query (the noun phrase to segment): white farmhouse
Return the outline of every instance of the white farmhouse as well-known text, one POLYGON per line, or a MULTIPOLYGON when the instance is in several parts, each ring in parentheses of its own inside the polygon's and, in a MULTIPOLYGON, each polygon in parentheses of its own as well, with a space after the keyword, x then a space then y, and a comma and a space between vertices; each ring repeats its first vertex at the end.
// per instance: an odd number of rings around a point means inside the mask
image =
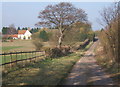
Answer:
POLYGON ((31 39, 31 35, 32 35, 29 30, 18 30, 18 39, 27 39, 25 40, 30 39, 31 39))

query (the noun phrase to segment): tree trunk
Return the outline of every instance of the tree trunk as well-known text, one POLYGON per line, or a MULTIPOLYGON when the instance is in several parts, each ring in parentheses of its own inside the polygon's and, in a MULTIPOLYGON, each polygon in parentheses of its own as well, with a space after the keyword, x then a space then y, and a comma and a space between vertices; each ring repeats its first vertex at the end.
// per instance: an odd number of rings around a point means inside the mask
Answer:
POLYGON ((63 38, 63 34, 61 34, 58 41, 58 47, 61 48, 63 38))
POLYGON ((61 27, 59 28, 60 34, 60 36, 58 42, 58 46, 60 49, 62 44, 63 38, 64 34, 63 36, 64 28, 63 31, 61 27))

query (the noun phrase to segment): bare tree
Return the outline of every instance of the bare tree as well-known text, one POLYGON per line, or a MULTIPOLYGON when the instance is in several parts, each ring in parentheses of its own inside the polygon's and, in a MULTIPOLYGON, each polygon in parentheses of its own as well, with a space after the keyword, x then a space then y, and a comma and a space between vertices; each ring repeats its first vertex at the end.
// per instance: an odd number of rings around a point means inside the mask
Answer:
POLYGON ((39 16, 40 20, 40 22, 36 24, 38 25, 46 27, 52 26, 53 27, 58 27, 60 35, 59 38, 58 42, 58 46, 61 47, 62 43, 65 33, 64 34, 65 30, 66 30, 70 28, 72 24, 80 21, 81 22, 87 22, 87 14, 83 10, 79 8, 79 9, 74 7, 71 3, 69 3, 61 2, 61 3, 54 5, 48 5, 44 10, 40 12, 39 16))
POLYGON ((9 25, 7 32, 7 34, 17 34, 17 31, 14 25, 15 24, 10 24, 12 25, 9 25))
POLYGON ((103 9, 100 14, 101 14, 102 19, 102 23, 100 23, 104 25, 102 26, 106 26, 110 28, 111 26, 111 22, 115 21, 118 17, 118 3, 117 2, 115 3, 109 7, 103 9))
POLYGON ((119 18, 120 13, 119 15, 120 9, 119 11, 120 7, 119 9, 119 3, 117 3, 119 2, 115 3, 111 6, 107 8, 104 8, 102 12, 101 11, 101 15, 103 22, 104 26, 105 24, 104 28, 105 26, 104 31, 103 29, 100 37, 102 37, 102 41, 101 39, 103 45, 104 45, 105 48, 103 49, 106 49, 107 54, 108 52, 109 57, 112 57, 113 62, 117 61, 116 62, 120 61, 120 59, 118 57, 118 34, 119 30, 118 26, 120 25, 118 21, 119 21, 120 17, 119 18), (106 42, 104 41, 106 38, 106 42))

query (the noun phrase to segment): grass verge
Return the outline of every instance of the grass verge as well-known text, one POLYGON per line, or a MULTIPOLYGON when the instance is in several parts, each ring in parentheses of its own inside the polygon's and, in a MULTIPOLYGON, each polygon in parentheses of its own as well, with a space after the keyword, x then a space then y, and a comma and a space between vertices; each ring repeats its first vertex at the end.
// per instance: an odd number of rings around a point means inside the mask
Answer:
POLYGON ((43 61, 32 64, 30 64, 27 66, 16 71, 8 73, 7 75, 3 77, 3 85, 58 85, 61 81, 62 80, 66 77, 69 72, 74 64, 80 59, 81 55, 80 53, 75 53, 71 54, 67 56, 59 58, 53 59, 47 59, 43 61))

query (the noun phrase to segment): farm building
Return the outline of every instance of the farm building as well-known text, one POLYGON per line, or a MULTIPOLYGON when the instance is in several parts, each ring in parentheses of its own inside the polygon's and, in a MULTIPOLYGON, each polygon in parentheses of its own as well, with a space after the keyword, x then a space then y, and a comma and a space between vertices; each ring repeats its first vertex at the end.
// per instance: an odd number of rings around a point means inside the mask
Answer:
POLYGON ((31 39, 31 35, 33 35, 27 30, 18 30, 18 39, 31 39))
POLYGON ((33 35, 29 32, 31 31, 25 30, 18 30, 18 34, 7 35, 3 35, 3 37, 10 37, 14 39, 27 39, 25 40, 31 39, 31 35, 33 35))
POLYGON ((12 34, 14 35, 9 35, 9 37, 12 37, 14 39, 18 39, 18 35, 16 34, 12 34))

